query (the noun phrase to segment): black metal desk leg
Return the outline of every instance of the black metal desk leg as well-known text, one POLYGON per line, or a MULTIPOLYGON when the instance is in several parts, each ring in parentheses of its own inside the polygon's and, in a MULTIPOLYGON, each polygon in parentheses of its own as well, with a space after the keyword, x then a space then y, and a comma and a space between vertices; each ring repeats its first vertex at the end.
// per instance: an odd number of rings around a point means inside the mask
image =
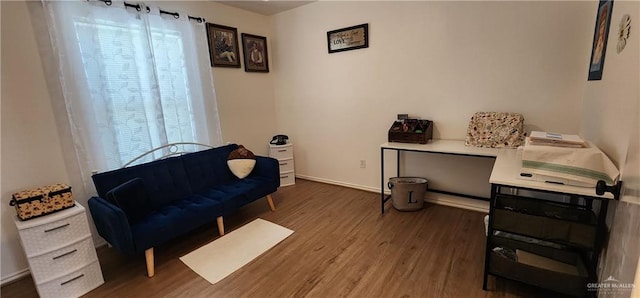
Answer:
POLYGON ((491 183, 491 193, 489 215, 489 220, 487 229, 487 233, 485 253, 485 263, 483 277, 483 290, 487 291, 487 283, 489 271, 489 267, 491 254, 491 248, 490 235, 493 235, 492 223, 493 217, 494 206, 496 198, 497 193, 499 190, 499 186, 491 183))
POLYGON ((400 150, 396 150, 397 154, 397 158, 396 158, 397 163, 396 167, 397 165, 397 173, 396 177, 400 177, 400 150))
MULTIPOLYGON (((600 209, 598 213, 598 229, 596 233, 596 241, 594 251, 601 252, 603 247, 607 232, 606 218, 608 210, 609 199, 604 199, 599 201, 600 205, 600 209)), ((593 282, 597 282, 597 266, 599 261, 600 254, 593 254, 593 259, 591 268, 591 272, 596 273, 596 275, 593 282)), ((592 201, 594 199, 586 199, 592 201)))
POLYGON ((381 214, 384 214, 384 203, 385 203, 384 186, 384 148, 382 148, 380 149, 381 155, 381 190, 380 188, 381 196, 381 214))

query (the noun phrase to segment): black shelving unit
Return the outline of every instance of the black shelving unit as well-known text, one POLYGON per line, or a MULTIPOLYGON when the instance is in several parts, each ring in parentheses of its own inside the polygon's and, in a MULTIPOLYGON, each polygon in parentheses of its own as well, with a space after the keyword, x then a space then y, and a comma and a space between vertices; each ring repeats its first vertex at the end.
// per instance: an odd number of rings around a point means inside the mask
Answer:
MULTIPOLYGON (((594 196, 521 187, 510 185, 492 184, 486 246, 483 289, 487 291, 487 281, 489 275, 516 281, 572 296, 597 296, 596 291, 589 291, 587 284, 598 282, 597 269, 598 262, 607 231, 606 220, 609 198, 594 196)), ((621 181, 614 187, 606 188, 614 194, 614 199, 618 199, 621 181)))

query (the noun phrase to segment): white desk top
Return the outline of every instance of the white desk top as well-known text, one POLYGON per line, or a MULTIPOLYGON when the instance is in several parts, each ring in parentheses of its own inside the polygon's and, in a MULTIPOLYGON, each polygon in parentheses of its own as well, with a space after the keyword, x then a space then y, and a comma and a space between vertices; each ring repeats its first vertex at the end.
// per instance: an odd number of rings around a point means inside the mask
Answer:
POLYGON ((542 190, 595 197, 605 198, 610 199, 614 198, 613 194, 608 192, 601 196, 596 194, 595 187, 580 187, 522 179, 518 178, 520 173, 520 169, 522 161, 522 151, 514 149, 510 149, 510 150, 502 152, 496 159, 490 178, 490 183, 511 186, 542 190))
POLYGON ((408 143, 388 142, 381 145, 381 148, 401 150, 407 150, 425 152, 443 153, 478 156, 492 157, 496 157, 501 150, 510 150, 508 149, 486 148, 466 146, 464 140, 448 140, 439 139, 435 140, 431 140, 426 144, 414 144, 408 143))
POLYGON ((496 158, 490 177, 489 182, 495 184, 541 190, 603 198, 614 199, 613 194, 609 193, 600 196, 595 193, 595 188, 578 187, 523 179, 519 178, 520 169, 522 161, 522 152, 516 149, 485 148, 466 146, 464 140, 438 140, 431 140, 426 144, 419 144, 388 142, 381 145, 382 149, 406 150, 424 152, 444 153, 496 158))

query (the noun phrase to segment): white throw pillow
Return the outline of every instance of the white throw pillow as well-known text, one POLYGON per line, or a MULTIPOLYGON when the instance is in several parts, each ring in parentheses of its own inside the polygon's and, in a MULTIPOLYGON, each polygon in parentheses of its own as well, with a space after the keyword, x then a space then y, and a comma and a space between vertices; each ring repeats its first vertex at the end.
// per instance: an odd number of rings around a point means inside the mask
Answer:
POLYGON ((241 179, 242 179, 248 176, 252 171, 256 163, 256 159, 233 159, 227 161, 229 168, 235 176, 236 176, 241 179))

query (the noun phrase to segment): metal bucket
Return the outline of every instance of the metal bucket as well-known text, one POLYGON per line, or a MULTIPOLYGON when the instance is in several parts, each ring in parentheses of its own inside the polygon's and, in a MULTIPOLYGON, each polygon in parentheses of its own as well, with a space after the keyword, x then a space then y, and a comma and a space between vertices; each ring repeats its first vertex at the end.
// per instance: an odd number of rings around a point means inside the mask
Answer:
POLYGON ((400 211, 414 211, 422 209, 424 205, 424 198, 428 185, 427 179, 418 177, 393 177, 389 179, 388 186, 391 191, 391 198, 393 207, 400 211))

